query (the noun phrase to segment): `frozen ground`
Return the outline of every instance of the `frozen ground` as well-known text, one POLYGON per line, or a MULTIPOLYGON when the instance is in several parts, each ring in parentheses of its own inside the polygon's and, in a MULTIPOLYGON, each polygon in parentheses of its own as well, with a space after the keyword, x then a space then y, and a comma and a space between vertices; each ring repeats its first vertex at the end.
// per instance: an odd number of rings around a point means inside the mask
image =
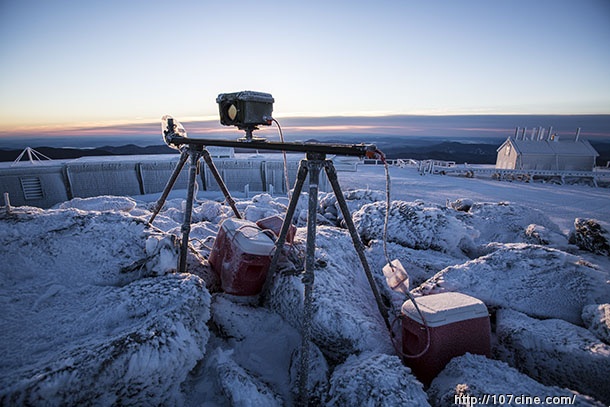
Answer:
MULTIPOLYGON (((297 243, 290 249, 271 288, 271 298, 264 304, 218 292, 218 283, 205 260, 221 221, 232 214, 228 207, 201 193, 194 209, 188 274, 174 273, 185 191, 174 191, 152 227, 146 225, 155 196, 76 199, 49 210, 24 207, 0 215, 0 351, 0 405, 55 405, 59 404, 229 406, 294 405, 301 341, 303 284, 301 279, 307 199, 301 199, 297 213, 297 243)), ((575 398, 576 405, 608 405, 609 344, 610 258, 582 250, 567 241, 575 218, 596 219, 607 230, 610 223, 610 190, 582 185, 562 185, 420 175, 413 169, 392 168, 392 203, 388 233, 388 252, 406 266, 416 296, 458 290, 482 299, 492 315, 492 359, 471 355, 455 358, 427 389, 397 357, 346 231, 341 228, 333 196, 321 193, 319 211, 322 224, 318 229, 309 376, 310 401, 318 405, 421 405, 446 406, 458 396, 479 396, 488 393, 575 398), (446 205, 460 199, 472 208, 460 212, 446 205)), ((382 293, 392 302, 394 316, 405 298, 388 290, 381 269, 385 263, 382 246, 385 176, 382 167, 365 166, 354 173, 338 173, 357 227, 367 246, 367 257, 382 293)), ((250 220, 284 212, 287 199, 263 194, 248 198, 238 195, 238 209, 250 220)))

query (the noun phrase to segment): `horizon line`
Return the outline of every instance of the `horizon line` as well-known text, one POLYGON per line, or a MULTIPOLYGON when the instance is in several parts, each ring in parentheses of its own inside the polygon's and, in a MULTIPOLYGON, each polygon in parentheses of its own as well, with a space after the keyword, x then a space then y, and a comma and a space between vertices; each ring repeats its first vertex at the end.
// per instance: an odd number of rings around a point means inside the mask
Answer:
MULTIPOLYGON (((273 115, 277 119, 305 119, 309 120, 322 119, 361 119, 406 118, 417 118, 486 117, 508 117, 512 116, 541 117, 549 116, 558 117, 610 117, 610 113, 503 113, 466 112, 462 113, 442 113, 415 113, 351 114, 347 113, 310 115, 304 114, 283 114, 273 115)), ((0 126, 0 137, 11 135, 27 135, 34 132, 59 133, 71 133, 75 131, 83 131, 87 132, 108 130, 120 128, 124 129, 140 126, 146 127, 160 125, 162 119, 142 118, 130 119, 85 121, 65 123, 55 123, 28 125, 0 126)), ((173 116, 182 123, 208 123, 217 122, 219 127, 213 131, 222 131, 228 127, 220 125, 220 119, 216 116, 186 116, 182 117, 173 116)))

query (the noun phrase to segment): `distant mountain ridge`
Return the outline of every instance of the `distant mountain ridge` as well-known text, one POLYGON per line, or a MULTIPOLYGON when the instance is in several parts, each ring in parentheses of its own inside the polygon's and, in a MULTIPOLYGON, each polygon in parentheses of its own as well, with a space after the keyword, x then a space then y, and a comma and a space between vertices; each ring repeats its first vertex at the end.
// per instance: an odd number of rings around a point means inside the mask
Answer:
MULTIPOLYGON (((74 159, 82 157, 97 156, 130 155, 170 154, 177 152, 165 145, 148 146, 143 147, 131 144, 120 146, 105 146, 97 148, 62 148, 41 146, 33 148, 37 151, 52 159, 74 159)), ((16 160, 23 150, 7 149, 0 149, 0 161, 4 162, 16 160)))
MULTIPOLYGON (((379 149, 385 153, 388 158, 410 158, 419 160, 428 159, 451 161, 458 163, 485 164, 494 164, 496 160, 497 150, 501 143, 495 142, 468 143, 453 141, 436 141, 423 142, 419 140, 380 138, 374 141, 379 149)), ((172 149, 165 145, 139 146, 132 144, 118 146, 105 146, 97 148, 79 148, 33 147, 37 151, 53 159, 71 159, 92 156, 139 155, 162 154, 177 154, 176 150, 172 149)), ((610 143, 602 142, 590 142, 600 155, 597 160, 597 165, 604 166, 610 161, 610 143)), ((23 150, 11 149, 0 149, 0 161, 5 162, 14 161, 23 150)), ((325 139, 324 142, 335 143, 352 143, 352 140, 338 139, 325 139)), ((248 149, 237 149, 236 152, 252 152, 248 149)))

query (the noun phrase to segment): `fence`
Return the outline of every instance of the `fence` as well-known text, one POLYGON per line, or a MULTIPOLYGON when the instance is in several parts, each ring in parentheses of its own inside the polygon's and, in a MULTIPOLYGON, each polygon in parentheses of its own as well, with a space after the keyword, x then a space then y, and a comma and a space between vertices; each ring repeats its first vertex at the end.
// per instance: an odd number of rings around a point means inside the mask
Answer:
MULTIPOLYGON (((8 167, 0 167, 0 193, 8 191, 12 205, 17 206, 27 205, 48 208, 58 203, 77 197, 83 198, 102 195, 120 195, 135 196, 162 192, 178 161, 178 155, 158 155, 160 156, 92 157, 67 161, 46 161, 34 164, 25 162, 8 167)), ((233 192, 241 192, 247 189, 252 192, 286 193, 283 162, 279 157, 275 159, 247 159, 224 158, 213 160, 229 190, 233 192)), ((216 191, 220 190, 207 165, 200 159, 198 183, 199 191, 216 191)), ((186 189, 188 178, 188 161, 174 185, 175 190, 186 189)), ((299 161, 293 158, 288 163, 288 171, 289 185, 294 185, 299 161)), ((328 182, 324 173, 321 173, 320 191, 328 191, 328 182)))

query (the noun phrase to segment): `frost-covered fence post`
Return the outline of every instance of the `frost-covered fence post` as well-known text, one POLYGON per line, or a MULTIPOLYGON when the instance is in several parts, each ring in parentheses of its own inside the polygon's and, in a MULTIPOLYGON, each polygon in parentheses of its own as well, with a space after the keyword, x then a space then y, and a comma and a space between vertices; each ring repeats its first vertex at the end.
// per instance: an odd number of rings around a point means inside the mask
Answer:
POLYGON ((4 192, 4 198, 6 214, 10 214, 11 212, 10 200, 8 192, 4 192))

